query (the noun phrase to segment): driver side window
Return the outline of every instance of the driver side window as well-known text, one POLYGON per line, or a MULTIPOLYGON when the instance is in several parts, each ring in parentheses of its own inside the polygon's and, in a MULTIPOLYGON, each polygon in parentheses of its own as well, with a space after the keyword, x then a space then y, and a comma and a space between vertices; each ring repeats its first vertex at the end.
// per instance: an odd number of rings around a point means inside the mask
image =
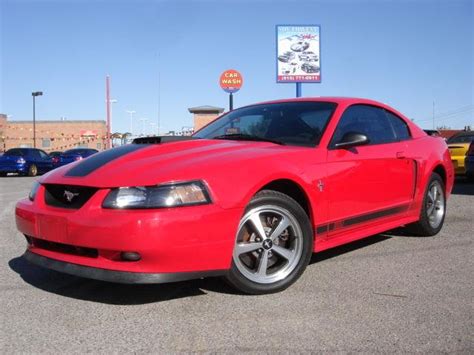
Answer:
POLYGON ((331 142, 331 146, 341 141, 342 138, 348 133, 360 133, 366 135, 369 140, 369 145, 388 143, 397 141, 394 131, 383 110, 374 106, 364 105, 353 105, 346 109, 341 118, 336 129, 331 142))

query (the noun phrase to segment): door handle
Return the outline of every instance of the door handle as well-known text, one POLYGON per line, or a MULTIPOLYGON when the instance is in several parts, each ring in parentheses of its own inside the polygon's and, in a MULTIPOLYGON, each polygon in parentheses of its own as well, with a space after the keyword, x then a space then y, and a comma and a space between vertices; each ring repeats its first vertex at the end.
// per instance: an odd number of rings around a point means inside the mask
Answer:
POLYGON ((405 152, 401 151, 396 153, 396 158, 398 159, 402 159, 406 158, 405 152))

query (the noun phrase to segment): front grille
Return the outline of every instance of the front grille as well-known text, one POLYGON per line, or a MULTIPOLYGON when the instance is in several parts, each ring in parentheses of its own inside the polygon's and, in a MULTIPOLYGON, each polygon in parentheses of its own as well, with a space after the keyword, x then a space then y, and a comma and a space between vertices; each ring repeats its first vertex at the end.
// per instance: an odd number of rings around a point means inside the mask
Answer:
POLYGON ((27 236, 28 243, 34 247, 51 251, 68 254, 87 257, 94 258, 98 258, 98 250, 93 248, 80 247, 61 243, 53 242, 32 237, 27 236))
POLYGON ((97 188, 77 186, 63 185, 49 184, 45 184, 45 203, 51 206, 70 209, 78 209, 82 207, 94 194, 98 190, 97 188))

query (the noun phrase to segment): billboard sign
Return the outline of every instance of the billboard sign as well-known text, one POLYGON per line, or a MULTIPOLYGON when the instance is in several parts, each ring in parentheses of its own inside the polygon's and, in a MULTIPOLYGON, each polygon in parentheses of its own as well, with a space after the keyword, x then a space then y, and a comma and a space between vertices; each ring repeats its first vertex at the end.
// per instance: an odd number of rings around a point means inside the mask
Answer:
POLYGON ((277 83, 299 83, 297 82, 317 83, 321 83, 321 72, 320 29, 320 25, 276 25, 277 83))

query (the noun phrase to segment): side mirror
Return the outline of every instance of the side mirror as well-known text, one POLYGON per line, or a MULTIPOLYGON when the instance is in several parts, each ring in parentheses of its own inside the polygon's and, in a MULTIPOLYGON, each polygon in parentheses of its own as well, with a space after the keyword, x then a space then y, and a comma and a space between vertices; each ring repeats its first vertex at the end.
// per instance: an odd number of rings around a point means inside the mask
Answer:
POLYGON ((335 148, 340 149, 345 149, 357 146, 364 145, 369 143, 369 140, 367 136, 361 133, 353 132, 349 132, 344 135, 340 141, 334 145, 335 148))

